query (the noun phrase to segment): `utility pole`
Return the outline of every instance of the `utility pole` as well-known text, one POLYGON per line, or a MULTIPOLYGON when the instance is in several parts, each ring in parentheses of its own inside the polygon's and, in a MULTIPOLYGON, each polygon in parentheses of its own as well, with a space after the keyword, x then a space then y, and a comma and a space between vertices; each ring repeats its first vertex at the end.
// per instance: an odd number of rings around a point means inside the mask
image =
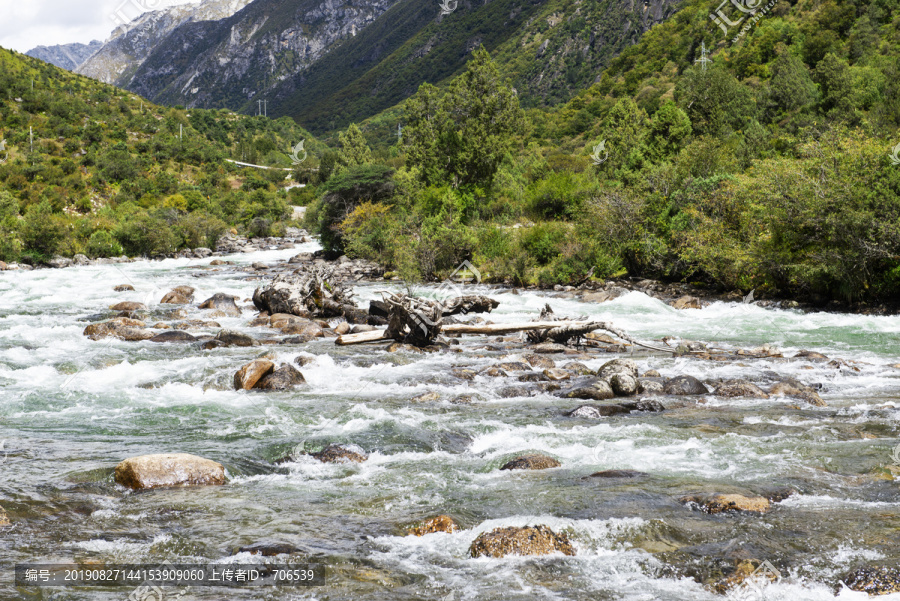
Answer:
POLYGON ((700 63, 701 65, 702 72, 706 72, 708 63, 712 63, 712 60, 708 58, 709 52, 705 46, 705 39, 702 44, 701 58, 696 60, 695 63, 700 63))
POLYGON ((398 137, 398 146, 402 141, 402 125, 398 123, 397 139, 398 137))
POLYGON ((33 128, 30 126, 29 128, 30 132, 29 134, 30 142, 30 151, 33 155, 33 128))
POLYGON ((265 100, 263 101, 264 111, 264 115, 267 119, 267 100, 265 100))
POLYGON ((258 100, 258 116, 261 116, 262 114, 262 100, 258 100))
POLYGON ((181 123, 179 126, 179 138, 182 142, 183 140, 183 126, 181 123))

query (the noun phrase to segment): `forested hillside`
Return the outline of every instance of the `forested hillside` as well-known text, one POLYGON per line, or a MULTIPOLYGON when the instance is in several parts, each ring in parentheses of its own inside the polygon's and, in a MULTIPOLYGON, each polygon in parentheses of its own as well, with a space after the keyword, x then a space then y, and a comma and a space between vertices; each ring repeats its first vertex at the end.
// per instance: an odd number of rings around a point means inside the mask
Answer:
MULTIPOLYGON (((780 3, 761 13, 744 36, 737 26, 727 36, 710 19, 708 2, 688 1, 679 13, 613 60, 598 82, 555 110, 519 109, 518 97, 501 84, 501 71, 484 56, 470 63, 470 73, 439 89, 426 87, 396 115, 406 123, 402 143, 383 150, 380 161, 395 168, 392 194, 371 204, 361 195, 350 213, 320 212, 321 227, 340 234, 334 239, 351 253, 385 260, 409 276, 439 277, 469 258, 491 278, 521 283, 574 284, 586 278, 627 274, 693 282, 714 287, 788 295, 823 303, 830 299, 884 301, 900 293, 900 167, 891 156, 900 140, 900 96, 897 91, 900 56, 900 13, 896 0, 780 3), (510 98, 509 102, 485 106, 486 98, 510 98), (700 63, 704 43, 711 51, 708 62, 700 63)), ((380 115, 361 126, 379 141, 385 140, 388 120, 380 115)), ((320 202, 326 210, 336 196, 333 191, 320 202)))
POLYGON ((302 140, 308 156, 293 175, 306 180, 324 147, 290 119, 273 120, 242 116, 226 111, 187 110, 155 106, 127 92, 10 51, 0 50, 0 140, 5 140, 0 159, 0 260, 42 262, 56 254, 83 253, 93 257, 167 254, 184 247, 214 246, 216 238, 229 226, 251 234, 264 235, 281 231, 290 213, 288 202, 302 202, 302 192, 296 188, 289 194, 284 189, 289 171, 245 169, 225 161, 229 158, 270 166, 292 168, 291 149, 302 140))

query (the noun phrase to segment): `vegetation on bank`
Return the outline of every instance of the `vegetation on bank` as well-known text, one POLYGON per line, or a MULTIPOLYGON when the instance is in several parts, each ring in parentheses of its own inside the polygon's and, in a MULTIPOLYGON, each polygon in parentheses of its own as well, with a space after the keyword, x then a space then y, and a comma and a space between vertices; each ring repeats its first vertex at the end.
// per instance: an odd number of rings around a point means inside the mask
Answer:
POLYGON ((477 266, 486 280, 550 286, 627 274, 818 300, 882 301, 900 293, 900 168, 889 157, 900 140, 900 0, 778 2, 737 42, 709 21, 707 2, 687 0, 679 12, 613 60, 595 83, 564 104, 552 108, 522 107, 516 90, 504 83, 503 70, 482 48, 474 51, 464 73, 435 87, 426 83, 404 104, 329 138, 332 150, 290 121, 140 104, 137 97, 11 53, 0 52, 0 132, 13 152, 0 170, 0 257, 42 260, 53 254, 161 254, 185 246, 210 245, 226 227, 257 235, 277 233, 287 217, 287 204, 309 204, 307 220, 329 251, 377 260, 409 279, 442 279, 466 259, 477 266), (284 192, 284 172, 242 169, 223 159, 289 166, 288 149, 303 138, 308 156, 295 175, 311 186, 284 192), (697 64, 704 41, 713 52, 706 67, 697 64), (29 148, 28 127, 34 127, 34 153, 29 148), (399 116, 404 126, 398 137, 392 131, 399 116))
POLYGON ((218 237, 230 227, 253 237, 282 233, 291 216, 290 204, 304 204, 310 200, 305 189, 286 190, 288 174, 303 182, 313 176, 324 146, 291 120, 241 116, 227 111, 189 110, 152 105, 131 94, 13 52, 0 50, 0 140, 6 140, 0 157, 0 261, 43 262, 57 254, 71 256, 79 252, 91 257, 130 255, 162 256, 182 248, 214 247, 218 237), (292 169, 291 148, 303 139, 307 157, 294 172, 239 167, 225 159, 292 169))
POLYGON ((780 2, 739 41, 725 40, 709 19, 707 2, 688 2, 673 19, 653 29, 611 63, 597 83, 553 110, 523 109, 484 51, 475 51, 467 72, 439 90, 425 84, 405 105, 402 143, 384 147, 381 116, 372 120, 377 137, 370 169, 385 167, 376 198, 353 182, 361 168, 347 170, 339 207, 333 191, 322 194, 309 217, 335 249, 384 262, 408 278, 442 278, 464 260, 471 260, 488 279, 545 285, 578 283, 587 277, 628 275, 694 282, 726 289, 751 289, 812 300, 887 300, 900 293, 900 168, 889 157, 899 141, 900 4, 895 0, 829 2, 780 2), (713 54, 706 68, 696 64, 704 37, 713 54))

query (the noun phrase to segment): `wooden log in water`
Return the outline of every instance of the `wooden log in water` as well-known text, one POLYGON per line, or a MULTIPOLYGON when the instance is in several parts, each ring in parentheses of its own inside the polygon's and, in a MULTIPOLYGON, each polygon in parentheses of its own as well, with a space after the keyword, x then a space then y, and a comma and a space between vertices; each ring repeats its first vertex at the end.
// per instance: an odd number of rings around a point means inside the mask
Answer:
MULTIPOLYGON (((565 326, 580 327, 594 322, 544 321, 534 322, 503 324, 449 324, 442 327, 441 332, 445 334, 474 334, 499 335, 531 330, 559 328, 565 326)), ((382 341, 392 339, 385 336, 385 331, 381 330, 344 335, 336 338, 336 345, 348 345, 382 341)))

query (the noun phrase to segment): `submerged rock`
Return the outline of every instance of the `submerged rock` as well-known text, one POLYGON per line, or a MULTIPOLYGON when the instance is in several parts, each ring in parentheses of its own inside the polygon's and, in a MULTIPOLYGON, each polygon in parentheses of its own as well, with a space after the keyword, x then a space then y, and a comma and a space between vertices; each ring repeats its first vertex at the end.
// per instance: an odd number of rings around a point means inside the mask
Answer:
POLYGON ((234 377, 234 388, 238 390, 249 390, 253 388, 261 378, 273 372, 275 367, 274 363, 268 360, 262 359, 257 359, 241 367, 234 377))
POLYGON ((502 466, 499 470, 539 470, 560 467, 561 463, 554 458, 547 456, 536 454, 516 457, 502 466))
POLYGON ((259 555, 269 557, 285 554, 293 554, 301 551, 300 549, 288 543, 270 542, 261 542, 237 548, 237 553, 245 552, 255 555, 259 555))
POLYGON ((241 310, 236 304, 237 297, 221 293, 216 293, 211 297, 204 301, 199 306, 200 309, 215 310, 221 311, 226 316, 241 317, 241 310))
POLYGON ((9 526, 11 523, 5 510, 1 507, 0 508, 0 527, 5 526, 9 526))
POLYGON ((599 404, 583 405, 568 413, 567 416, 580 418, 595 419, 634 412, 659 412, 665 409, 659 402, 652 400, 640 400, 642 401, 627 402, 601 405, 599 404))
POLYGON ((328 463, 343 463, 352 462, 361 463, 365 461, 368 457, 362 450, 354 445, 345 445, 333 443, 326 446, 323 450, 316 453, 311 453, 310 455, 320 461, 328 463))
POLYGON ((714 395, 728 398, 737 397, 759 398, 766 399, 770 396, 756 385, 746 380, 738 379, 724 381, 714 390, 714 395))
POLYGON ((767 569, 761 570, 762 562, 756 559, 752 559, 739 562, 732 573, 728 576, 712 585, 713 590, 721 594, 726 594, 744 583, 748 578, 759 579, 767 579, 774 582, 780 575, 767 569))
POLYGON ((284 363, 279 368, 264 376, 255 384, 254 389, 269 390, 288 390, 298 385, 305 384, 305 379, 302 374, 290 364, 284 363))
POLYGON ((826 406, 826 404, 812 387, 805 385, 796 380, 791 379, 787 379, 775 383, 770 389, 769 394, 775 396, 783 396, 801 399, 815 406, 826 406))
POLYGON ((441 400, 441 395, 436 392, 430 391, 418 395, 410 399, 410 402, 433 402, 441 400))
POLYGON ((900 569, 895 567, 877 566, 865 566, 853 570, 842 580, 851 590, 863 592, 873 595, 883 595, 900 592, 900 569))
POLYGON ((589 478, 617 479, 624 478, 636 478, 649 476, 649 474, 634 470, 606 470, 600 471, 590 474, 589 478))
POLYGON ((108 308, 115 311, 131 311, 146 310, 147 308, 143 303, 130 301, 124 301, 119 303, 112 305, 108 308))
POLYGON ((439 515, 424 521, 418 525, 409 529, 409 535, 422 536, 426 534, 439 532, 448 533, 453 533, 459 530, 459 526, 450 516, 444 515, 439 515))
POLYGON ((542 369, 551 369, 555 368, 555 362, 547 357, 534 353, 524 355, 524 358, 532 367, 542 369))
POLYGON ((474 540, 469 549, 470 556, 474 558, 485 556, 499 558, 509 555, 545 555, 555 552, 560 552, 566 555, 575 556, 575 550, 565 533, 557 534, 546 526, 540 525, 533 527, 512 527, 498 528, 490 532, 481 534, 474 540))
POLYGON ((706 513, 715 514, 730 511, 736 511, 764 513, 770 508, 770 502, 767 498, 759 496, 749 497, 738 494, 698 494, 685 496, 680 499, 681 503, 693 504, 706 513))
POLYGON ((114 287, 114 291, 118 292, 133 291, 135 290, 133 286, 129 284, 122 284, 114 287))
POLYGON ((154 332, 138 327, 126 325, 122 322, 125 318, 116 318, 112 320, 88 325, 82 333, 93 341, 112 336, 127 341, 134 341, 147 340, 152 338, 156 335, 154 332))
POLYGON ((180 453, 171 454, 155 454, 129 458, 118 464, 115 469, 115 481, 119 484, 135 490, 139 490, 166 487, 205 485, 220 485, 225 483, 224 467, 219 463, 190 454, 180 453))
POLYGON ((708 394, 709 390, 705 385, 696 378, 692 376, 682 375, 667 380, 664 384, 664 393, 671 395, 695 395, 708 394))
POLYGON ((152 342, 161 343, 188 342, 196 341, 197 338, 186 332, 179 330, 168 330, 154 336, 148 340, 152 342))

